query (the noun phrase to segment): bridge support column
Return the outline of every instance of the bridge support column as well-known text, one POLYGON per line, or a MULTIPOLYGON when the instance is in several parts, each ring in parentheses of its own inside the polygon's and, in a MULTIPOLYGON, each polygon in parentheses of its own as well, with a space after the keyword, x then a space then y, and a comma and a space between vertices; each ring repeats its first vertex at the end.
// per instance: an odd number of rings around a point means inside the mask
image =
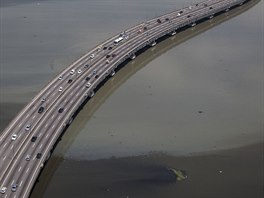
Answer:
POLYGON ((175 34, 178 32, 174 31, 172 33, 171 31, 171 36, 177 35, 175 34))
POLYGON ((153 47, 157 44, 156 41, 154 41, 149 45, 153 47))
POLYGON ((115 71, 113 70, 112 70, 110 75, 113 77, 115 75, 115 71))
POLYGON ((91 99, 95 94, 94 91, 91 91, 90 96, 91 99))
POLYGON ((134 55, 133 53, 130 57, 131 60, 134 60, 136 57, 135 53, 134 55))

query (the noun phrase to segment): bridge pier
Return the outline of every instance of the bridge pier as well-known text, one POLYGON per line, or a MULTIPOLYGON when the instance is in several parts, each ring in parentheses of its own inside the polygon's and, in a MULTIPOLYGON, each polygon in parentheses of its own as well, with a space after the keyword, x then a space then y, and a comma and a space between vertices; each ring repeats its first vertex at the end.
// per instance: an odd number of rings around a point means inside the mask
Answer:
POLYGON ((172 33, 171 31, 171 36, 177 35, 175 34, 178 32, 174 31, 172 33))
POLYGON ((90 96, 91 99, 95 94, 95 92, 93 91, 91 91, 90 96))
POLYGON ((130 57, 131 60, 134 60, 136 57, 135 53, 134 55, 133 53, 130 57))
POLYGON ((115 75, 115 71, 113 70, 112 70, 110 75, 113 77, 115 75))
POLYGON ((155 41, 151 43, 150 46, 153 47, 157 44, 156 41, 155 41))

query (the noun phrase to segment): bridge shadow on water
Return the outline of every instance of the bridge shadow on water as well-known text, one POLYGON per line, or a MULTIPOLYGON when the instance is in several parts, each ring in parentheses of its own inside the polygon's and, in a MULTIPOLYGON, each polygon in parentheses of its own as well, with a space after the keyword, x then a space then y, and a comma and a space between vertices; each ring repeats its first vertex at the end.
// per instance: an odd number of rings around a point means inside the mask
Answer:
MULTIPOLYGON (((261 1, 259 0, 253 0, 241 6, 231 10, 228 12, 214 17, 213 19, 202 21, 194 27, 186 27, 181 29, 181 31, 174 36, 165 36, 157 41, 157 45, 153 47, 145 47, 135 54, 138 56, 135 60, 127 60, 120 65, 116 71, 116 76, 107 78, 97 86, 95 97, 87 99, 76 113, 75 112, 74 118, 78 116, 78 125, 74 125, 74 130, 66 133, 67 126, 54 146, 53 152, 55 148, 60 149, 60 153, 65 153, 72 144, 79 133, 85 126, 88 120, 90 120, 93 115, 97 110, 108 98, 113 93, 125 82, 132 76, 153 60, 178 45, 228 20, 246 11, 261 1), (63 137, 63 144, 59 144, 59 143, 63 137)), ((41 172, 31 192, 31 197, 39 197, 43 195, 54 174, 63 160, 63 156, 52 156, 46 163, 44 168, 41 172)))

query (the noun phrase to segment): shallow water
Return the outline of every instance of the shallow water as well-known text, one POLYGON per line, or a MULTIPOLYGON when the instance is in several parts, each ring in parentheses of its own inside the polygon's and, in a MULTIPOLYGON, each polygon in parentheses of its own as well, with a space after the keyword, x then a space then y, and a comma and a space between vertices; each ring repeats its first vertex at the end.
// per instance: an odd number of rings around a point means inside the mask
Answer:
MULTIPOLYGON (((198 32, 211 27, 208 22, 165 41, 140 56, 117 73, 115 77, 108 82, 84 108, 67 131, 58 145, 42 174, 39 182, 33 192, 32 197, 79 197, 84 193, 97 197, 109 196, 114 197, 192 197, 252 197, 261 197, 263 182, 260 177, 262 172, 263 138, 263 20, 261 21, 263 2, 259 2, 255 7, 198 35, 198 32), (172 174, 166 170, 167 166, 191 173, 191 178, 180 182, 175 182, 172 174), (221 169, 228 170, 223 180, 218 178, 221 169), (241 175, 246 173, 245 180, 238 181, 241 175)), ((183 1, 124 1, 119 0, 105 1, 52 1, 47 0, 5 5, 0 8, 3 17, 1 37, 1 118, 2 130, 24 104, 59 71, 91 48, 114 34, 151 17, 189 4, 183 1)), ((213 24, 222 19, 214 19, 213 24)))

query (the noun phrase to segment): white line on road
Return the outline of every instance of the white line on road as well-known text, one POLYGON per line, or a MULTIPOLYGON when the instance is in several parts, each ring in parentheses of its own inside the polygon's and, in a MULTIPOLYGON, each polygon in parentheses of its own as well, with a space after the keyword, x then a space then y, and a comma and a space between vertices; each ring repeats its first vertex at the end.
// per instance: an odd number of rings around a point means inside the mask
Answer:
POLYGON ((49 123, 47 123, 44 128, 47 128, 48 124, 49 123))
POLYGON ((35 114, 32 119, 33 119, 37 116, 35 114))
POLYGON ((29 114, 27 114, 26 118, 30 117, 29 116, 29 114))
POLYGON ((46 137, 47 139, 49 136, 49 134, 47 134, 46 137))
POLYGON ((26 172, 26 174, 29 170, 29 167, 26 172))
POLYGON ((23 184, 23 180, 22 180, 19 186, 21 186, 23 184))
POLYGON ((7 144, 6 142, 3 148, 5 148, 7 144))
POLYGON ((42 143, 39 148, 41 149, 43 145, 42 143))
POLYGON ((12 145, 10 149, 11 151, 14 145, 12 145))
POLYGON ((34 148, 35 147, 35 143, 31 146, 34 148))
POLYGON ((41 134, 40 132, 39 137, 41 137, 42 133, 41 134))
POLYGON ((3 161, 6 159, 6 156, 4 156, 3 161))
POLYGON ((54 124, 52 127, 52 130, 55 126, 54 124))
POLYGON ((18 171, 19 173, 22 167, 20 166, 19 170, 18 171))

